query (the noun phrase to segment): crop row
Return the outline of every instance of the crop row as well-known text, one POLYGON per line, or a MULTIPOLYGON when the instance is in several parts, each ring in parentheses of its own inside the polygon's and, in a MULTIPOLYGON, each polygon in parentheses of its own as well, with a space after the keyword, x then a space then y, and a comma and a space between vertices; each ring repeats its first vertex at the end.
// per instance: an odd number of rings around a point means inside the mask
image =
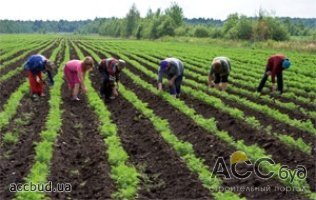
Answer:
MULTIPOLYGON (((194 55, 190 54, 193 52, 175 51, 171 54, 170 51, 166 51, 162 47, 161 50, 153 49, 152 46, 141 45, 141 47, 137 46, 136 50, 135 45, 127 43, 123 43, 125 44, 119 45, 121 49, 125 47, 128 49, 133 49, 139 52, 146 52, 146 54, 156 54, 158 53, 160 58, 161 58, 167 55, 162 52, 169 52, 167 53, 170 57, 170 53, 172 56, 180 56, 181 59, 185 57, 186 63, 192 64, 198 72, 200 72, 204 75, 208 73, 210 62, 211 53, 208 51, 207 59, 203 58, 197 59, 194 55)), ((251 88, 255 89, 261 77, 263 72, 263 68, 258 69, 252 65, 250 65, 243 63, 233 63, 237 61, 232 60, 233 66, 233 73, 231 75, 232 84, 234 81, 240 85, 247 86, 251 86, 251 88)), ((315 80, 311 78, 310 79, 306 78, 305 79, 297 78, 297 75, 293 75, 289 74, 288 76, 291 76, 291 81, 288 81, 285 86, 287 91, 292 92, 296 94, 305 96, 307 95, 315 99, 315 95, 313 87, 315 80), (301 80, 307 80, 303 82, 301 80), (311 91, 308 93, 305 91, 311 91), (300 88, 295 88, 298 86, 300 88)), ((213 57, 216 57, 215 53, 213 57)))
MULTIPOLYGON (((216 199, 239 199, 238 195, 228 191, 223 193, 218 189, 221 185, 221 180, 212 174, 201 158, 196 157, 192 148, 192 144, 182 141, 175 136, 172 132, 167 121, 159 117, 154 114, 153 110, 149 109, 146 104, 139 99, 132 91, 125 89, 124 85, 120 84, 120 92, 124 98, 134 105, 134 107, 138 110, 147 118, 151 121, 155 128, 161 135, 164 140, 171 145, 178 154, 186 163, 188 167, 192 172, 197 173, 200 179, 204 186, 212 192, 216 199)), ((92 51, 90 51, 85 48, 96 61, 102 59, 92 51)), ((81 45, 78 46, 82 47, 81 45)))
MULTIPOLYGON (((268 104, 272 104, 277 105, 277 106, 288 110, 289 111, 291 111, 299 109, 303 115, 306 115, 312 118, 316 119, 316 112, 314 111, 310 111, 300 107, 292 102, 285 103, 280 101, 276 99, 271 99, 270 97, 263 95, 262 96, 258 95, 254 95, 254 93, 248 90, 241 87, 236 86, 233 84, 239 81, 237 80, 232 79, 234 80, 230 82, 234 83, 228 88, 228 92, 232 92, 237 94, 241 94, 242 96, 246 96, 247 99, 256 101, 258 98, 268 104)), ((193 62, 188 59, 186 59, 182 60, 186 63, 186 73, 188 67, 189 71, 190 72, 185 74, 193 78, 200 83, 204 83, 205 85, 206 79, 206 69, 204 69, 200 66, 196 67, 197 65, 196 63, 192 63, 193 62)), ((155 63, 155 65, 159 61, 157 58, 149 56, 143 53, 140 53, 139 50, 134 49, 131 51, 129 51, 155 63)), ((256 83, 250 80, 246 80, 248 81, 240 81, 239 85, 246 87, 251 85, 256 88, 256 83)), ((306 100, 308 104, 311 101, 307 100, 306 100)), ((184 57, 182 56, 181 60, 184 57)))
MULTIPOLYGON (((253 69, 258 71, 258 74, 262 74, 264 66, 269 55, 276 53, 274 50, 270 49, 271 50, 254 49, 234 47, 221 47, 217 45, 207 44, 201 44, 197 45, 182 43, 167 42, 161 43, 154 42, 124 41, 113 41, 107 40, 106 42, 109 44, 113 44, 121 47, 127 45, 131 47, 133 46, 145 51, 166 52, 168 56, 174 56, 177 54, 185 54, 198 58, 202 60, 209 60, 208 63, 210 63, 212 56, 225 55, 231 58, 236 61, 241 63, 248 64, 253 69), (255 67, 253 66, 263 66, 261 67, 255 67)), ((302 53, 284 52, 293 62, 293 66, 289 72, 290 76, 303 75, 302 78, 314 79, 314 75, 310 73, 313 60, 311 54, 307 53, 302 53)), ((88 42, 100 42, 100 40, 96 40, 92 38, 89 38, 88 42)))
MULTIPOLYGON (((188 65, 186 65, 186 72, 192 77, 196 80, 199 81, 194 85, 198 85, 200 90, 205 90, 205 84, 200 84, 204 82, 205 82, 205 76, 203 76, 199 74, 197 74, 192 71, 191 70, 195 67, 188 65)), ((247 96, 251 96, 251 92, 248 91, 241 88, 236 87, 232 86, 231 88, 235 93, 244 95, 245 94, 246 94, 246 98, 244 97, 240 98, 240 103, 247 102, 247 106, 251 103, 257 103, 249 100, 247 98, 247 96)), ((299 108, 291 103, 289 103, 285 104, 279 101, 270 99, 271 98, 267 97, 262 96, 261 98, 270 103, 275 103, 281 106, 286 107, 292 111, 296 111, 294 110, 299 108)), ((280 111, 272 109, 267 106, 262 105, 261 108, 266 108, 262 110, 270 110, 270 112, 269 116, 273 118, 274 113, 278 113, 280 111)), ((304 113, 305 113, 309 116, 314 118, 315 114, 313 111, 307 111, 303 109, 302 109, 304 113)), ((303 122, 307 124, 305 131, 308 131, 310 127, 313 127, 312 123, 310 120, 306 122, 303 122)), ((209 89, 209 91, 216 92, 218 93, 216 94, 222 94, 215 90, 209 89)), ((292 123, 292 121, 287 124, 291 125, 291 124, 296 126, 297 123, 292 123)), ((282 119, 281 116, 278 119, 281 123, 283 118, 282 119)), ((150 63, 152 64, 148 66, 153 66, 154 63, 150 63)), ((236 101, 237 97, 238 96, 234 96, 236 101)), ((249 107, 252 108, 256 108, 253 106, 249 107)), ((258 111, 261 109, 254 109, 258 111)), ((257 95, 258 99, 259 98, 261 97, 257 95)), ((268 111, 264 113, 268 113, 269 111, 268 111)), ((230 94, 231 96, 234 94, 230 94)), ((150 60, 153 61, 153 59, 150 60)), ((290 117, 285 117, 288 118, 290 117)))
MULTIPOLYGON (((244 92, 247 92, 247 94, 251 95, 249 90, 254 90, 257 86, 258 80, 250 76, 246 80, 242 75, 233 73, 238 77, 235 80, 232 76, 230 79, 233 84, 237 83, 237 85, 230 88, 238 88, 244 92), (239 76, 240 77, 245 80, 238 80, 239 76)), ((192 65, 191 69, 195 72, 189 75, 195 74, 199 75, 205 79, 201 79, 201 82, 206 83, 206 75, 208 70, 208 64, 204 65, 200 65, 199 62, 194 62, 195 58, 191 56, 183 56, 183 53, 179 59, 188 58, 185 61, 185 65, 189 64, 192 65)), ((153 52, 153 50, 143 50, 138 45, 137 47, 130 45, 122 44, 118 45, 120 50, 125 49, 125 51, 133 52, 134 53, 138 52, 143 57, 149 54, 156 55, 155 59, 158 63, 158 58, 161 59, 164 55, 162 54, 163 50, 153 52), (161 52, 160 53, 157 57, 157 52, 161 52)), ((299 102, 305 105, 309 105, 312 107, 314 107, 316 103, 316 100, 311 101, 310 99, 300 96, 295 95, 293 92, 286 91, 282 96, 287 98, 291 100, 294 99, 299 102)), ((288 103, 280 102, 276 101, 279 106, 285 107, 289 109, 296 105, 292 102, 288 103)), ((301 112, 305 114, 305 113, 309 116, 315 116, 315 111, 307 111, 300 108, 301 112)), ((115 49, 117 44, 111 42, 107 42, 105 45, 111 48, 115 49)), ((263 99, 270 99, 266 96, 262 96, 263 99)), ((256 98, 261 98, 260 96, 256 95, 256 98)), ((313 95, 312 91, 310 94, 313 95)), ((305 94, 307 92, 302 92, 305 94)), ((296 107, 301 107, 297 105, 296 107)), ((298 89, 293 89, 296 90, 298 89)))
MULTIPOLYGON (((295 119, 291 119, 288 115, 280 113, 280 112, 265 105, 260 105, 254 102, 252 102, 246 99, 239 96, 226 93, 220 92, 215 89, 210 89, 207 91, 211 94, 215 94, 222 98, 228 99, 234 101, 239 104, 241 104, 266 115, 266 116, 271 117, 279 121, 287 124, 291 126, 297 127, 302 130, 311 133, 312 135, 316 135, 316 131, 312 124, 310 120, 303 122, 295 119)), ((186 79, 185 78, 185 82, 196 88, 198 87, 201 91, 202 90, 206 87, 204 86, 206 85, 200 84, 192 80, 186 79)), ((201 81, 205 79, 204 77, 200 75, 196 75, 196 78, 201 81)), ((193 76, 193 74, 190 70, 186 68, 186 73, 191 74, 189 75, 193 76)), ((149 66, 150 66, 154 67, 152 62, 149 66)))
MULTIPOLYGON (((53 147, 62 123, 61 114, 62 116, 62 111, 60 110, 60 106, 62 102, 61 97, 61 86, 63 82, 63 68, 59 66, 58 72, 54 78, 55 82, 54 87, 51 87, 50 90, 49 111, 48 115, 46 119, 45 128, 40 134, 41 140, 40 142, 36 144, 35 151, 35 161, 28 174, 25 178, 25 182, 29 183, 38 184, 42 183, 43 184, 47 183, 47 176, 48 178, 53 152, 53 147)), ((46 195, 42 192, 29 192, 28 189, 30 188, 24 188, 25 191, 23 191, 16 193, 16 199, 44 199, 46 195)), ((70 57, 69 47, 68 44, 61 44, 66 45, 64 59, 63 63, 65 63, 70 57)), ((53 52, 52 56, 56 56, 58 54, 53 52)), ((55 60, 56 58, 50 57, 51 60, 55 60)), ((65 43, 65 41, 61 41, 61 43, 65 43)))
POLYGON ((24 51, 30 48, 46 41, 51 40, 51 38, 47 39, 49 38, 43 39, 45 38, 41 38, 33 39, 35 38, 29 39, 25 39, 20 38, 20 39, 7 40, 3 40, 2 38, 1 43, 2 53, 0 56, 0 62, 2 62, 17 53, 20 52, 24 51))
MULTIPOLYGON (((255 116, 245 116, 245 115, 242 110, 241 110, 237 108, 233 108, 229 106, 224 104, 220 99, 202 92, 204 88, 203 86, 196 83, 185 78, 185 82, 192 87, 184 86, 182 87, 184 92, 191 95, 195 98, 199 99, 199 100, 208 104, 213 107, 214 107, 223 112, 228 114, 233 117, 242 121, 244 121, 251 127, 258 130, 267 130, 267 127, 264 127, 255 116), (200 89, 196 90, 192 88, 200 89)), ((296 140, 290 136, 279 134, 275 132, 273 132, 273 136, 274 135, 280 140, 287 145, 295 149, 299 149, 299 150, 308 154, 310 154, 312 149, 310 145, 307 144, 300 138, 296 140)), ((139 61, 143 63, 146 63, 146 61, 139 58, 132 56, 134 60, 139 61)), ((147 66, 154 66, 152 62, 147 62, 147 66)), ((146 70, 143 67, 142 71, 146 70)), ((154 78, 154 76, 151 77, 154 78)))
MULTIPOLYGON (((0 130, 6 125, 10 122, 11 119, 16 113, 17 108, 20 104, 21 99, 22 99, 27 92, 29 88, 28 87, 28 83, 26 80, 16 91, 12 93, 12 94, 7 101, 2 112, 0 114, 1 115, 0 122, 0 130)), ((57 54, 60 49, 56 49, 51 56, 50 59, 55 59, 57 56, 57 54)), ((0 83, 2 81, 4 76, 3 75, 0 79, 0 83)), ((12 70, 13 72, 16 70, 12 70)))
MULTIPOLYGON (((93 88, 90 79, 86 76, 86 86, 88 90, 87 94, 90 106, 94 111, 96 113, 101 124, 99 129, 102 136, 107 147, 108 160, 111 166, 111 177, 115 182, 117 186, 118 191, 112 195, 114 198, 127 199, 131 199, 136 196, 139 183, 139 175, 134 166, 128 164, 128 155, 122 146, 120 139, 117 134, 117 128, 115 124, 111 121, 110 117, 110 113, 106 106, 99 97, 97 92, 93 88)), ((84 56, 78 47, 72 43, 80 59, 84 59, 84 56)))
MULTIPOLYGON (((200 126, 204 128, 209 134, 214 134, 229 145, 235 147, 236 149, 244 151, 251 159, 255 160, 264 157, 272 157, 266 154, 264 150, 255 145, 248 146, 244 144, 242 140, 235 141, 227 132, 218 130, 217 128, 215 119, 211 118, 212 119, 205 119, 201 116, 197 114, 195 110, 188 107, 185 103, 180 100, 171 98, 166 94, 162 97, 167 101, 173 106, 196 122, 200 126)), ((161 94, 151 85, 141 79, 136 75, 132 73, 127 69, 123 71, 125 74, 135 81, 134 83, 140 86, 154 94, 160 96, 161 94)), ((289 186, 303 189, 303 193, 308 196, 312 196, 316 195, 309 190, 309 186, 305 180, 300 180, 297 176, 294 181, 290 183, 290 180, 279 180, 289 186)), ((276 172, 280 169, 281 165, 279 163, 274 165, 263 165, 264 170, 272 172, 276 172)), ((120 57, 128 62, 137 68, 143 69, 139 63, 129 59, 129 58, 121 54, 119 54, 120 57)), ((100 47, 96 48, 102 51, 106 51, 106 49, 100 47)), ((151 72, 151 76, 157 76, 151 72)))
POLYGON ((42 40, 36 43, 32 42, 25 42, 27 41, 17 44, 15 42, 15 46, 11 48, 7 49, 4 49, 8 51, 3 51, 0 57, 0 62, 4 63, 5 61, 11 59, 9 58, 19 54, 20 53, 24 51, 31 50, 29 49, 35 48, 39 45, 43 44, 47 42, 47 40, 42 40))
POLYGON ((46 41, 46 40, 38 44, 34 45, 28 47, 28 50, 24 51, 23 53, 18 56, 14 57, 15 58, 8 60, 10 61, 3 62, 1 66, 0 64, 0 70, 2 70, 9 66, 9 65, 14 63, 22 58, 26 56, 30 53, 34 51, 37 51, 41 49, 46 45, 47 45, 52 42, 50 41, 46 41))
MULTIPOLYGON (((11 70, 5 74, 1 76, 0 77, 0 83, 11 78, 12 77, 23 71, 23 66, 17 66, 17 68, 11 70)), ((41 54, 46 51, 52 48, 56 45, 56 41, 48 45, 44 48, 43 47, 36 53, 41 54)), ((53 55, 51 55, 55 57, 61 48, 62 46, 62 42, 60 42, 58 47, 55 50, 54 48, 53 55)), ((18 60, 22 59, 22 57, 19 57, 18 60)), ((12 59, 15 60, 17 60, 16 59, 12 59)))

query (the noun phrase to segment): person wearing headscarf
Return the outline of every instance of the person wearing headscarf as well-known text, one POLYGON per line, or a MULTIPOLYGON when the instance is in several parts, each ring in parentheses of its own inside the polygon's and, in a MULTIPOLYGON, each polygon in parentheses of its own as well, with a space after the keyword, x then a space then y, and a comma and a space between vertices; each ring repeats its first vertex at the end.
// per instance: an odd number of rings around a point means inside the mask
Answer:
POLYGON ((118 85, 120 78, 120 74, 122 70, 126 65, 125 61, 121 59, 110 58, 106 58, 101 60, 98 65, 98 69, 99 71, 102 75, 102 83, 100 89, 100 93, 102 97, 102 98, 109 99, 115 99, 118 95, 118 90, 119 86, 118 85))

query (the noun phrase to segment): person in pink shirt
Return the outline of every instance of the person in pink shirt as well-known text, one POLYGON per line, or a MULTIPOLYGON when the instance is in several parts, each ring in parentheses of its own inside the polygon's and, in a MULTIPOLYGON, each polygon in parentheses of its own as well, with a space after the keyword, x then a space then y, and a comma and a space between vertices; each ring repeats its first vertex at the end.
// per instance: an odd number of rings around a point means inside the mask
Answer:
POLYGON ((89 70, 93 68, 94 64, 94 63, 93 59, 89 56, 87 56, 83 61, 79 60, 71 60, 67 62, 64 68, 64 75, 66 80, 68 84, 68 87, 71 92, 71 99, 74 101, 79 101, 78 95, 80 88, 81 88, 83 92, 86 92, 86 88, 84 83, 84 79, 85 75, 89 70))

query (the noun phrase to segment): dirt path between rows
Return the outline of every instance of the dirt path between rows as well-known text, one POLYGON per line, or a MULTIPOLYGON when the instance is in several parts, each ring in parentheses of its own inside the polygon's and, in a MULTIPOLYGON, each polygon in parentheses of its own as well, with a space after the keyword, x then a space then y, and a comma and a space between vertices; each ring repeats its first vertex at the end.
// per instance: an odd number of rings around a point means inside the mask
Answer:
MULTIPOLYGON (((266 150, 268 154, 272 155, 272 157, 276 162, 288 165, 291 169, 295 169, 299 165, 304 165, 308 172, 307 180, 310 185, 312 190, 315 191, 316 182, 315 167, 315 159, 313 156, 309 156, 304 153, 300 151, 291 149, 282 143, 274 137, 266 134, 262 131, 254 129, 250 127, 243 121, 234 118, 209 105, 194 98, 187 94, 182 94, 181 99, 189 106, 193 108, 200 114, 204 117, 209 118, 214 117, 218 123, 217 122, 218 129, 227 131, 230 135, 239 140, 244 140, 246 144, 250 145, 257 143, 258 145, 266 150)), ((138 70, 134 68, 128 68, 136 74, 141 74, 141 77, 148 82, 155 85, 155 80, 151 79, 147 76, 138 70)), ((152 70, 148 66, 148 69, 152 70)), ((244 111, 246 109, 240 109, 244 111)))
MULTIPOLYGON (((138 198, 143 199, 211 199, 209 196, 209 191, 203 187, 196 174, 194 174, 188 170, 184 162, 164 140, 154 128, 150 120, 146 118, 134 108, 134 106, 122 97, 119 98, 106 104, 111 113, 111 117, 113 121, 118 127, 118 134, 121 139, 123 147, 127 152, 130 158, 130 160, 138 169, 142 175, 141 180, 141 188, 138 193, 138 198)), ((101 82, 101 78, 95 70, 91 75, 94 87, 97 91, 101 82)))
MULTIPOLYGON (((289 135, 295 138, 296 139, 301 138, 307 143, 312 143, 312 147, 315 148, 316 146, 315 136, 313 136, 309 133, 305 131, 303 131, 297 128, 277 121, 272 118, 266 116, 266 115, 242 105, 239 104, 234 101, 228 100, 217 95, 206 91, 204 92, 208 93, 208 94, 221 99, 224 104, 229 106, 232 108, 237 108, 243 111, 246 116, 255 116, 256 118, 262 125, 266 127, 271 126, 272 130, 270 131, 274 132, 274 131, 285 135, 289 135)), ((154 85, 155 81, 151 79, 146 79, 149 81, 154 85)), ((155 72, 152 68, 148 67, 146 68, 150 70, 153 72, 155 72)), ((184 85, 191 87, 190 85, 184 83, 184 85)), ((313 151, 312 154, 315 155, 316 151, 313 151)), ((291 113, 286 113, 290 116, 292 116, 291 113)), ((141 63, 145 66, 148 66, 144 63, 141 63)), ((196 81, 199 82, 193 78, 191 79, 195 81, 196 81)), ((187 76, 190 77, 189 73, 187 76)), ((245 124, 244 122, 241 123, 245 124)))
MULTIPOLYGON (((225 158, 225 162, 229 167, 229 157, 235 150, 212 135, 207 133, 190 119, 185 116, 166 102, 158 97, 155 96, 146 90, 134 84, 131 79, 123 75, 120 81, 128 88, 135 92, 140 99, 148 104, 150 108, 154 110, 155 114, 169 121, 173 133, 182 140, 192 143, 197 156, 203 158, 210 169, 213 169, 216 159, 221 156, 225 158)), ((256 187, 271 187, 271 190, 267 191, 258 191, 254 192, 240 191, 241 195, 248 198, 263 199, 294 198, 305 199, 295 192, 282 192, 275 189, 284 187, 283 185, 274 179, 262 180, 252 175, 245 180, 234 179, 227 180, 223 179, 223 186, 232 188, 249 187, 247 188, 256 187)), ((141 72, 135 69, 132 65, 128 64, 127 68, 132 71, 147 81, 146 76, 141 72)), ((155 84, 156 80, 151 80, 150 83, 155 84)))
MULTIPOLYGON (((35 151, 34 147, 36 142, 40 141, 40 137, 39 134, 45 127, 46 118, 49 110, 48 100, 50 99, 50 94, 48 88, 46 88, 46 96, 40 98, 40 100, 36 102, 32 101, 28 94, 22 98, 20 106, 18 108, 16 116, 14 116, 10 123, 0 131, 1 144, 0 151, 0 199, 10 199, 15 195, 7 189, 11 183, 22 183, 24 182, 23 178, 28 174, 34 162, 35 151), (8 144, 3 142, 3 138, 4 134, 9 132, 20 135, 16 144, 8 144)), ((59 52, 56 62, 60 62, 63 56, 63 50, 59 52)), ((47 54, 51 54, 50 50, 47 54)))
MULTIPOLYGON (((69 97, 69 91, 66 83, 64 83, 62 87, 62 105, 63 113, 62 118, 63 122, 60 133, 55 144, 51 168, 51 173, 48 180, 52 181, 54 186, 58 183, 70 183, 72 186, 72 191, 69 193, 55 193, 47 194, 53 199, 109 199, 116 189, 110 175, 110 171, 111 169, 107 161, 106 147, 102 138, 99 132, 99 123, 96 115, 88 105, 87 98, 84 94, 79 95, 81 102, 72 102, 69 97)), ((71 48, 71 55, 75 55, 74 51, 71 48)))
MULTIPOLYGON (((22 70, 21 72, 17 74, 5 81, 0 83, 0 88, 1 92, 0 99, 0 113, 3 109, 3 107, 6 102, 10 96, 26 79, 26 73, 22 70)), ((13 70, 18 67, 22 67, 22 64, 25 62, 27 57, 24 58, 26 59, 21 59, 14 64, 12 64, 12 69, 9 67, 7 67, 11 69, 9 70, 13 70)), ((48 56, 46 55, 51 55, 54 49, 53 47, 47 50, 48 51, 43 52, 43 55, 48 56)), ((31 55, 37 52, 37 50, 32 52, 28 55, 31 55)))

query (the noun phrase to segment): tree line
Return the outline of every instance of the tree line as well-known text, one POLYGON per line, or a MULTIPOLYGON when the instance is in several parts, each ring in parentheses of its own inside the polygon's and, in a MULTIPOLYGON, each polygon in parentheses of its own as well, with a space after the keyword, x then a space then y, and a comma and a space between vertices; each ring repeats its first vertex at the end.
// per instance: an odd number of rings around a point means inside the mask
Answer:
POLYGON ((141 17, 139 12, 134 3, 124 18, 97 18, 93 20, 71 21, 64 20, 54 21, 44 21, 40 20, 32 21, 24 21, 0 20, 0 33, 50 33, 65 32, 83 34, 88 34, 93 33, 105 36, 144 39, 155 39, 166 36, 181 36, 200 37, 251 40, 261 41, 270 39, 280 41, 287 40, 292 36, 312 36, 316 39, 316 19, 283 18, 273 17, 263 10, 259 10, 258 16, 252 17, 248 17, 235 13, 229 15, 225 21, 210 19, 199 18, 189 19, 184 18, 183 10, 178 4, 172 3, 170 7, 164 10, 158 9, 154 11, 149 9, 145 17, 141 17))

